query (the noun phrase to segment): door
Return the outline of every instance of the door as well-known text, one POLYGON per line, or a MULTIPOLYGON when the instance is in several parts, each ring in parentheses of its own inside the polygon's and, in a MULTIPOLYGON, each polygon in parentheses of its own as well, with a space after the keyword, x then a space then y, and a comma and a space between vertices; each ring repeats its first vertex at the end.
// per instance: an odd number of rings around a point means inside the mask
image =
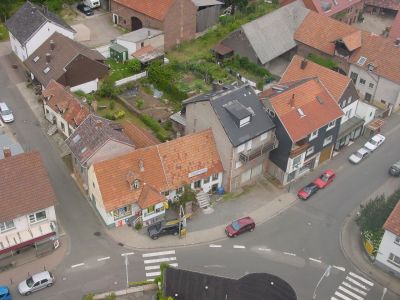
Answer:
POLYGON ((49 282, 48 279, 44 279, 42 280, 41 280, 39 289, 40 288, 41 289, 46 287, 49 282))
POLYGON ((319 164, 320 164, 325 161, 329 159, 330 159, 332 150, 332 146, 330 146, 322 150, 320 155, 319 164))
POLYGON ((142 28, 143 27, 142 22, 139 18, 135 17, 131 17, 131 30, 134 31, 142 28))
POLYGON ((113 22, 114 24, 118 24, 118 15, 114 14, 113 15, 113 22))
POLYGON ((31 291, 35 291, 40 289, 40 281, 37 282, 32 286, 31 291))

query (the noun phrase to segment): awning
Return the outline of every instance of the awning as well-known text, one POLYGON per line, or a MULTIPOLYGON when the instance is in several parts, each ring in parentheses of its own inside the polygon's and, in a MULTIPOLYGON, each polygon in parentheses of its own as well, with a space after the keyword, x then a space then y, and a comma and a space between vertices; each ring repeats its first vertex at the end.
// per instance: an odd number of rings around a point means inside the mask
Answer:
POLYGON ((374 132, 378 130, 383 126, 384 122, 382 119, 375 119, 373 120, 366 125, 366 127, 372 131, 374 131, 374 132))
POLYGON ((222 44, 219 44, 213 48, 212 51, 218 54, 223 56, 233 53, 233 49, 230 48, 222 44))
POLYGON ((353 131, 355 129, 363 125, 364 124, 364 120, 358 117, 354 116, 345 122, 346 123, 341 124, 338 135, 338 139, 339 139, 347 135, 353 131))

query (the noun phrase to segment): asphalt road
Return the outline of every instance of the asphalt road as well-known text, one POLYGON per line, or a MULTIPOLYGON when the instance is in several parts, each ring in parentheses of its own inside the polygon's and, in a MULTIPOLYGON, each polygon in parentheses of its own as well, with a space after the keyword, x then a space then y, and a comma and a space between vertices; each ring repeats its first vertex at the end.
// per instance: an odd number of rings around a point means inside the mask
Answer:
MULTIPOLYGON (((388 166, 399 159, 400 146, 397 142, 400 137, 400 130, 392 130, 387 136, 386 143, 367 160, 356 166, 350 165, 347 161, 347 155, 358 146, 353 145, 325 166, 334 168, 338 175, 334 183, 306 202, 299 201, 296 205, 270 221, 257 227, 255 231, 233 240, 226 240, 212 247, 202 246, 165 250, 160 250, 161 253, 135 253, 129 256, 128 276, 130 281, 140 281, 155 274, 156 267, 162 260, 186 269, 202 271, 237 278, 249 272, 269 272, 282 277, 293 285, 300 299, 311 299, 314 288, 328 265, 336 266, 331 270, 331 275, 323 280, 317 291, 318 299, 330 299, 344 280, 355 279, 368 290, 360 299, 379 300, 383 288, 372 282, 366 275, 358 273, 342 254, 339 243, 339 233, 345 217, 375 190, 389 178, 387 174, 388 166), (362 277, 357 279, 353 274, 362 277)), ((59 202, 56 207, 58 218, 71 241, 71 246, 65 259, 55 271, 58 280, 55 286, 32 295, 29 299, 80 299, 82 295, 94 291, 123 288, 126 281, 124 258, 120 255, 130 251, 117 245, 105 235, 102 224, 71 179, 69 172, 46 136, 41 130, 35 117, 15 85, 23 79, 11 68, 7 56, 1 56, 1 50, 4 45, 0 45, 0 99, 5 99, 13 109, 16 120, 10 127, 25 150, 38 150, 42 155, 59 202), (100 231, 100 236, 93 235, 100 231)), ((317 175, 317 171, 296 183, 291 188, 293 192, 317 175)), ((386 132, 398 124, 399 116, 394 115, 385 127, 386 132)), ((384 299, 399 299, 388 293, 384 299)))

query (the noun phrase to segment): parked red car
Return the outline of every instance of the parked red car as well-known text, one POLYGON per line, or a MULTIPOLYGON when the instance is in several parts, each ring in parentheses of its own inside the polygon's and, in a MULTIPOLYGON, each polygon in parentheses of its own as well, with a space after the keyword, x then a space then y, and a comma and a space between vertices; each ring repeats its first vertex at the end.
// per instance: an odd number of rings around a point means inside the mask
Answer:
POLYGON ((299 190, 297 195, 299 199, 306 200, 318 191, 319 189, 317 185, 313 183, 311 183, 307 185, 300 190, 299 190))
POLYGON ((253 219, 250 217, 244 217, 242 218, 234 221, 225 228, 225 231, 228 237, 235 237, 247 231, 253 231, 255 227, 255 223, 253 219))
POLYGON ((319 189, 325 188, 328 185, 333 181, 336 175, 335 174, 333 170, 329 169, 325 171, 316 179, 315 179, 313 183, 318 186, 319 189))

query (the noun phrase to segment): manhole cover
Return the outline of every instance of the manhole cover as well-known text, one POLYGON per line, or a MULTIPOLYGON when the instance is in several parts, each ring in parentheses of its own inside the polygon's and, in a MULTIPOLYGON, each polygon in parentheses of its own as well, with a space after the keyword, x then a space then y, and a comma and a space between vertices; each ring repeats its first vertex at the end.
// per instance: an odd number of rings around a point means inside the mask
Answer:
POLYGON ((96 236, 100 236, 101 234, 101 232, 94 232, 95 237, 96 236))

